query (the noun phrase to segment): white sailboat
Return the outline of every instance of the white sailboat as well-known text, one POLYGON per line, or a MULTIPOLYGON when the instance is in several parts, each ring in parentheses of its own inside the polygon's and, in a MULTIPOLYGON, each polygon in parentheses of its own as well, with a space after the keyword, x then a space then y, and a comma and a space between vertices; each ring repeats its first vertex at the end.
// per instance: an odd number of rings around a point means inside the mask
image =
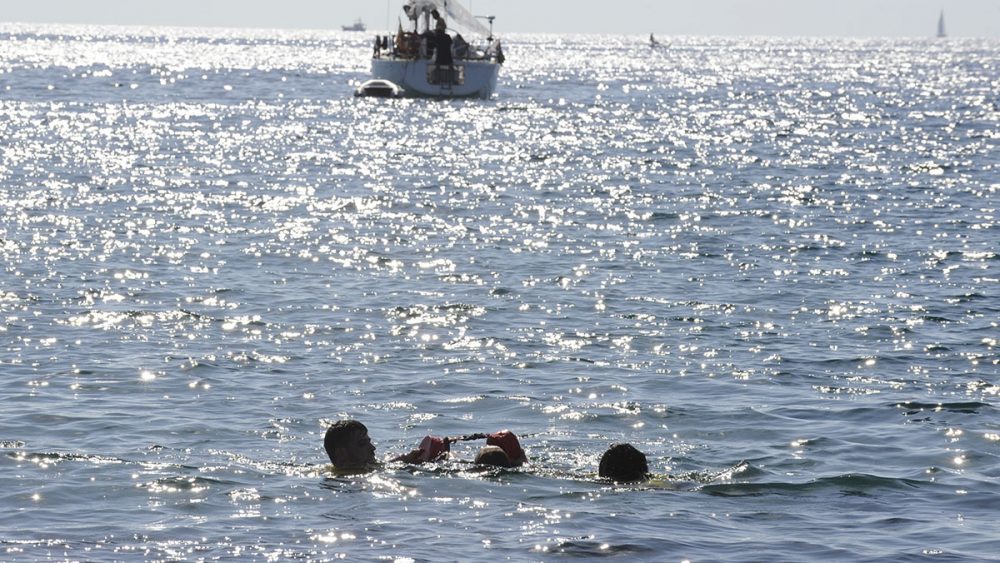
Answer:
POLYGON ((938 25, 937 34, 937 38, 946 38, 947 36, 945 25, 945 21, 943 9, 940 14, 938 25))
POLYGON ((493 16, 486 17, 490 24, 489 29, 456 0, 409 0, 402 8, 413 31, 405 31, 401 23, 396 36, 377 37, 372 62, 372 79, 361 85, 355 93, 360 96, 425 97, 453 98, 466 97, 490 98, 495 93, 500 67, 505 60, 500 41, 493 38, 492 29, 493 16), (468 42, 461 33, 483 40, 479 45, 468 42), (447 29, 454 31, 454 35, 447 33, 447 29))

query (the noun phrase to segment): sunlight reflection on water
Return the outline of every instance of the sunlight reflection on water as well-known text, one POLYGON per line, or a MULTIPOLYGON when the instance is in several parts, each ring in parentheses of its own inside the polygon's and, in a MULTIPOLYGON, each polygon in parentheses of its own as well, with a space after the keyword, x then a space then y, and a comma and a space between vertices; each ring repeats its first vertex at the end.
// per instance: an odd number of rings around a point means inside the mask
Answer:
POLYGON ((744 560, 751 547, 781 559, 875 559, 933 545, 968 558, 990 558, 996 453, 997 209, 998 45, 985 41, 676 38, 655 52, 634 37, 512 36, 497 98, 488 102, 354 100, 351 87, 367 75, 368 38, 338 33, 2 25, 0 29, 0 222, 3 457, 5 558, 32 560, 61 548, 68 558, 390 558, 436 559, 462 545, 470 561, 554 554, 744 560), (351 415, 367 422, 383 456, 407 450, 426 433, 448 435, 510 427, 520 434, 535 463, 525 470, 478 473, 463 465, 389 469, 357 478, 333 477, 320 444, 325 425, 351 415), (626 440, 646 450, 657 479, 645 486, 614 487, 593 478, 599 454, 610 442, 626 440), (734 532, 759 538, 753 546, 723 540, 734 532))

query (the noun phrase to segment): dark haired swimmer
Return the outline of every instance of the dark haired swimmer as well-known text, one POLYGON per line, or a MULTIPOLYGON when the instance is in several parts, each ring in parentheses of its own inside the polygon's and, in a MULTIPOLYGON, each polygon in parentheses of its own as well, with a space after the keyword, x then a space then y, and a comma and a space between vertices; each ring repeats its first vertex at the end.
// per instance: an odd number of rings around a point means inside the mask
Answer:
POLYGON ((501 448, 497 446, 487 446, 480 449, 476 456, 474 463, 478 465, 505 468, 513 467, 514 465, 507 453, 501 448))
POLYGON ((527 456, 520 444, 516 434, 508 430, 503 430, 486 436, 487 446, 491 446, 499 448, 507 454, 510 464, 508 467, 518 467, 528 462, 527 456))
POLYGON ((635 482, 647 480, 649 476, 649 470, 646 456, 630 444, 624 443, 615 443, 602 455, 599 466, 599 476, 618 482, 635 482))
MULTIPOLYGON (((336 470, 346 472, 361 472, 375 470, 380 465, 375 456, 376 448, 369 437, 367 427, 358 420, 340 420, 327 429, 324 439, 324 448, 336 470)), ((443 451, 433 437, 426 437, 420 448, 390 460, 411 463, 419 463, 436 459, 443 451)))
POLYGON ((369 436, 367 426, 356 420, 340 420, 327 429, 324 439, 324 447, 333 465, 340 471, 367 471, 376 468, 378 463, 375 457, 375 447, 369 436))

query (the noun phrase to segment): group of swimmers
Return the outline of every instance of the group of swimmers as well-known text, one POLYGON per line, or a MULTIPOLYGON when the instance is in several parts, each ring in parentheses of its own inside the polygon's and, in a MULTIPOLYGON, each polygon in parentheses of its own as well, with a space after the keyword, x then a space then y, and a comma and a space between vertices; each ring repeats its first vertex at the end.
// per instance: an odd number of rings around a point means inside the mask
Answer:
MULTIPOLYGON (((481 466, 508 468, 521 466, 528 462, 528 458, 516 435, 508 429, 494 433, 449 437, 426 436, 418 447, 405 454, 394 457, 388 461, 418 464, 441 461, 449 458, 451 444, 462 441, 485 440, 487 444, 478 451, 474 463, 481 466)), ((337 470, 346 472, 367 471, 378 467, 379 463, 375 455, 376 448, 369 437, 367 426, 356 420, 341 420, 329 427, 324 437, 324 447, 332 463, 337 470)), ((610 446, 601 457, 598 473, 600 477, 617 482, 635 482, 647 479, 649 472, 646 456, 630 444, 617 443, 610 446)))

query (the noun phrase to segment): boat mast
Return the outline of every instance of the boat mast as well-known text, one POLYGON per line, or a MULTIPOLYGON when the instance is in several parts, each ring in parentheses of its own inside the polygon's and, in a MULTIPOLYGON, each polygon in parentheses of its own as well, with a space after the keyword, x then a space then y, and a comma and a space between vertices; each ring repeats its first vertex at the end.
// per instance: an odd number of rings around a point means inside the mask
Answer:
POLYGON ((945 25, 944 13, 942 8, 940 15, 938 25, 937 38, 943 38, 947 37, 945 25))

